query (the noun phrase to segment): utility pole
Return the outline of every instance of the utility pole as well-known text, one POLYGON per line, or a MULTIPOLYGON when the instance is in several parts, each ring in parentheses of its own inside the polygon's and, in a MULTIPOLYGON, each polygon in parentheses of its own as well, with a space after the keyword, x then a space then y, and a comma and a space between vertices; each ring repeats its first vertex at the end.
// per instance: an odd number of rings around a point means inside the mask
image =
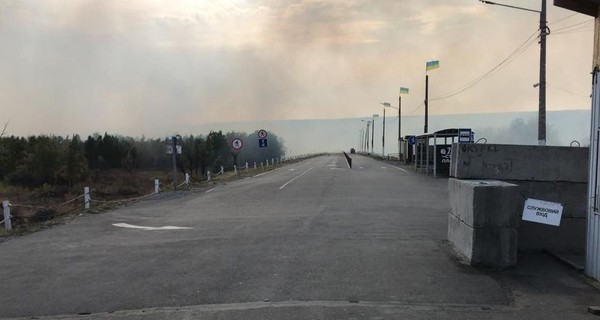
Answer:
POLYGON ((546 39, 548 28, 546 18, 546 0, 542 0, 542 7, 540 13, 540 59, 539 92, 539 106, 538 129, 538 144, 542 146, 546 144, 546 39))
POLYGON ((540 59, 539 82, 533 86, 539 86, 539 100, 538 123, 538 145, 546 145, 546 68, 546 36, 551 33, 547 25, 547 0, 541 0, 541 11, 493 2, 492 1, 480 0, 479 1, 486 4, 495 5, 531 12, 540 13, 540 23, 539 27, 540 35, 540 59))

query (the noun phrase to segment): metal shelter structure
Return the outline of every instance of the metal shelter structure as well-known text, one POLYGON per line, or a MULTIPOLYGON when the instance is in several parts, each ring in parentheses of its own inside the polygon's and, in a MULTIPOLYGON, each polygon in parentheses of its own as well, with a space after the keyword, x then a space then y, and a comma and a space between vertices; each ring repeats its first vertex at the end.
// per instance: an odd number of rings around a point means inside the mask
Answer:
POLYGON ((414 167, 417 172, 423 172, 427 175, 431 173, 435 176, 448 176, 450 170, 452 143, 473 143, 473 135, 470 129, 460 129, 454 128, 441 130, 430 134, 426 134, 415 137, 414 152, 414 167))

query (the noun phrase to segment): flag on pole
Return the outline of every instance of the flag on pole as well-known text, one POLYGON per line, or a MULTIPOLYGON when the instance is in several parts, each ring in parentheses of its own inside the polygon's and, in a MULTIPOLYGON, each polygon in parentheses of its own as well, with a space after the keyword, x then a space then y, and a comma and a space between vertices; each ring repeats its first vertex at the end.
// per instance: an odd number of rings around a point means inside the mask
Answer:
POLYGON ((427 71, 439 68, 439 60, 433 60, 435 61, 430 61, 426 62, 426 71, 427 71))
POLYGON ((400 94, 408 94, 409 92, 409 88, 401 87, 400 88, 400 94))

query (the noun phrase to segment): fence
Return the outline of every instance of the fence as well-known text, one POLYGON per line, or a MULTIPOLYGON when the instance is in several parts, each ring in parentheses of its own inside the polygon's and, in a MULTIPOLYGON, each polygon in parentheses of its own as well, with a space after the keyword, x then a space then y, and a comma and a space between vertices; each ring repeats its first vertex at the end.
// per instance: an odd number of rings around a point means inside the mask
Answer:
MULTIPOLYGON (((100 200, 92 197, 93 191, 88 186, 84 187, 83 194, 77 196, 62 203, 49 206, 40 206, 12 203, 8 200, 3 200, 2 204, 3 210, 3 220, 0 221, 0 224, 4 224, 6 232, 12 230, 12 223, 11 218, 15 218, 11 214, 11 208, 28 208, 41 210, 48 212, 53 210, 73 203, 80 199, 83 199, 83 206, 84 210, 90 210, 93 203, 102 204, 114 204, 141 200, 160 193, 161 189, 159 180, 155 178, 154 185, 154 191, 148 194, 132 198, 112 200, 100 200)), ((288 161, 302 160, 311 157, 320 155, 322 154, 311 154, 292 157, 282 157, 267 159, 263 162, 259 163, 261 170, 269 169, 269 167, 275 168, 278 165, 288 161)), ((225 176, 226 170, 222 165, 219 172, 214 175, 209 170, 207 173, 207 182, 214 180, 221 179, 225 176)), ((186 185, 190 188, 190 175, 186 172, 184 182, 176 186, 175 189, 179 188, 186 185)), ((240 175, 241 171, 235 165, 232 170, 234 175, 240 175)), ((242 168, 247 172, 249 171, 249 165, 247 161, 242 168)), ((63 214, 77 209, 77 207, 60 213, 55 215, 63 214)), ((253 168, 257 170, 257 163, 253 162, 253 168)))

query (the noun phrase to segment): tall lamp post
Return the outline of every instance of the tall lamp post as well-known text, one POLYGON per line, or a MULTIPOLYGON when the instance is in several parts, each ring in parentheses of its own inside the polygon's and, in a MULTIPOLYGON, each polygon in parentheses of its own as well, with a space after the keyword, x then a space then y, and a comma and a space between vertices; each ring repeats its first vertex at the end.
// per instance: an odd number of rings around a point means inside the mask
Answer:
POLYGON ((385 107, 391 107, 390 103, 386 102, 384 102, 379 104, 383 105, 383 116, 382 123, 383 121, 382 138, 382 157, 385 157, 385 107))
POLYGON ((374 136, 375 118, 380 116, 377 114, 373 114, 373 119, 371 125, 372 130, 371 139, 371 153, 374 153, 374 136))
POLYGON ((407 94, 409 93, 409 89, 405 87, 400 87, 399 93, 399 97, 398 118, 398 144, 399 156, 399 160, 403 160, 403 154, 401 146, 402 142, 401 127, 401 108, 402 102, 401 98, 402 94, 407 94))
POLYGON ((371 121, 361 120, 361 121, 366 123, 365 139, 365 143, 366 149, 365 149, 368 154, 369 150, 369 128, 371 124, 371 121))
POLYGON ((538 145, 546 145, 546 36, 551 33, 547 26, 546 15, 546 0, 541 0, 541 10, 536 10, 504 4, 496 3, 491 1, 479 0, 481 2, 487 4, 501 6, 526 11, 538 13, 540 14, 540 23, 539 27, 540 33, 540 58, 539 81, 538 85, 539 87, 539 103, 538 126, 538 145))
POLYGON ((385 157, 385 109, 386 107, 391 108, 398 109, 394 107, 388 102, 381 102, 381 104, 383 107, 383 132, 381 135, 381 156, 384 157, 385 157))

